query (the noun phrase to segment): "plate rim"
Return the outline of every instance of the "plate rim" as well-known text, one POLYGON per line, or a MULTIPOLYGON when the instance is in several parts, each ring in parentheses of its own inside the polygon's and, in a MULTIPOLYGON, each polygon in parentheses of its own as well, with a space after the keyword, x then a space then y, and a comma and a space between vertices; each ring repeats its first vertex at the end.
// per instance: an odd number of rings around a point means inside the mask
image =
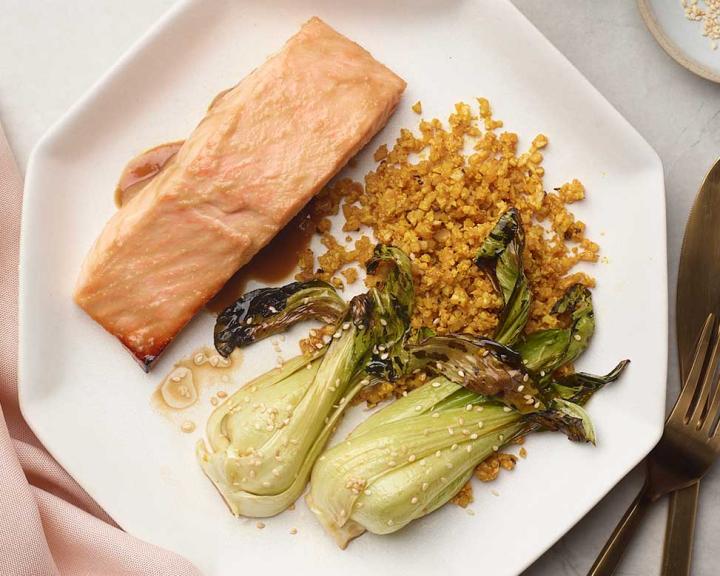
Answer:
POLYGON ((675 42, 668 36, 656 18, 654 10, 649 0, 637 0, 638 6, 641 16, 647 27, 657 42, 669 56, 686 69, 703 78, 716 83, 720 83, 720 74, 707 67, 690 56, 675 42))
MULTIPOLYGON (((27 245, 31 235, 25 214, 33 197, 35 166, 58 134, 99 95, 110 78, 129 63, 188 7, 203 0, 178 0, 140 35, 128 48, 80 97, 65 113, 53 123, 34 145, 28 159, 24 188, 20 241, 18 315, 18 398, 20 410, 28 426, 55 460, 66 469, 56 451, 48 447, 41 422, 32 423, 33 405, 26 395, 30 386, 25 375, 27 352, 30 348, 24 322, 27 311, 27 303, 24 288, 29 281, 27 245)), ((561 63, 575 70, 578 82, 584 82, 593 94, 600 99, 622 124, 634 133, 638 142, 643 144, 654 166, 649 166, 658 179, 658 187, 662 201, 657 207, 659 250, 656 256, 659 261, 657 267, 664 285, 661 291, 663 311, 660 329, 666 342, 668 340, 669 324, 668 311, 669 293, 667 263, 666 191, 664 177, 663 163, 656 151, 638 131, 592 83, 532 22, 511 0, 503 0, 506 5, 538 35, 545 41, 549 50, 555 53, 561 63)), ((581 520, 652 450, 662 435, 664 420, 664 407, 655 425, 648 424, 648 434, 645 447, 638 450, 638 457, 621 475, 613 479, 607 489, 595 491, 588 505, 577 510, 573 521, 565 525, 553 539, 540 546, 521 563, 523 571, 536 561, 576 525, 581 520)), ((666 345, 661 351, 663 381, 667 383, 669 350, 666 345)), ((76 482, 102 507, 94 489, 73 476, 76 482)), ((664 385, 661 393, 664 398, 667 394, 667 389, 664 385)))

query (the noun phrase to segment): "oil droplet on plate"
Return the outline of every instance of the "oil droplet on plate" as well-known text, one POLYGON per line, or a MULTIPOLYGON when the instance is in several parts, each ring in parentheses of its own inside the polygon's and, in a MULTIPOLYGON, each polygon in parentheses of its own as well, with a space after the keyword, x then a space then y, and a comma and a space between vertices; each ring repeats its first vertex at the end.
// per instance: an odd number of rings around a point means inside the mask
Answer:
MULTIPOLYGON (((231 374, 243 365, 243 352, 238 348, 227 358, 222 357, 213 347, 204 346, 177 361, 153 394, 152 400, 155 406, 166 413, 185 410, 199 404, 200 397, 207 398, 205 391, 220 385, 225 386, 232 383, 231 374)), ((225 398, 228 392, 222 391, 212 395, 211 402, 215 406, 218 402, 218 398, 225 398)))
POLYGON ((182 409, 189 407, 197 401, 198 395, 191 370, 183 366, 177 366, 167 375, 160 388, 161 397, 164 403, 171 408, 182 409))

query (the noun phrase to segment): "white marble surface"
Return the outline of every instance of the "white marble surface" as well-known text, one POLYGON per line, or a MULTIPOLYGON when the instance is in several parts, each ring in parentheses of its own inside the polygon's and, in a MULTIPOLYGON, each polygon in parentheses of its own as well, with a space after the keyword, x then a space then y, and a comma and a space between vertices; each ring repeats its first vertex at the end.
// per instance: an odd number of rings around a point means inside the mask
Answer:
MULTIPOLYGON (((513 0, 528 17, 618 109, 655 148, 664 162, 667 190, 670 296, 672 304, 683 229, 694 195, 707 169, 720 154, 720 86, 701 79, 680 67, 662 51, 645 28, 633 0, 513 0)), ((146 28, 172 4, 172 0, 72 0, 0 0, 0 117, 22 169, 36 140, 126 49, 146 28)), ((643 474, 637 469, 551 550, 526 572, 526 576, 572 576, 585 574, 614 525, 639 488, 643 474)), ((719 547, 716 537, 720 529, 720 468, 710 473, 702 491, 693 575, 716 576, 719 547)), ((666 503, 661 502, 652 511, 617 574, 629 576, 650 576, 658 573, 664 532, 666 503)), ((674 398, 678 390, 674 334, 671 330, 669 398, 674 398)), ((676 322, 671 308, 671 328, 676 322)), ((542 520, 530 524, 542 527, 542 520)))

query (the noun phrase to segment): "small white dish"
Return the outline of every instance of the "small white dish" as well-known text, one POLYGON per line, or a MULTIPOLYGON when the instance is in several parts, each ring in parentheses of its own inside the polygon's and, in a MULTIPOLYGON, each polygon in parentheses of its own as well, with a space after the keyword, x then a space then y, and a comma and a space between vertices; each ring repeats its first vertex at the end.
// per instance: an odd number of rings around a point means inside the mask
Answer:
MULTIPOLYGON (((681 65, 698 75, 714 82, 720 82, 720 39, 714 42, 702 35, 703 27, 702 22, 687 19, 680 0, 637 0, 640 12, 648 28, 662 48, 681 65), (718 47, 713 49, 713 43, 718 47)), ((705 8, 703 1, 699 0, 697 5, 701 8, 705 8)))
MULTIPOLYGON (((583 77, 507 0, 369 0, 358 4, 321 0, 194 0, 180 3, 147 33, 37 145, 27 169, 21 255, 20 335, 20 402, 28 423, 53 455, 121 526, 134 535, 187 556, 209 576, 245 573, 334 575, 461 574, 473 565, 494 576, 518 574, 575 524, 655 445, 661 433, 665 408, 667 325, 665 207, 662 165, 653 150, 583 77), (195 461, 194 445, 203 432, 200 418, 196 432, 186 435, 153 408, 149 396, 175 361, 212 340, 212 317, 200 313, 146 376, 120 344, 74 305, 70 295, 83 257, 114 209, 112 194, 118 174, 134 152, 187 135, 216 93, 248 74, 314 14, 371 51, 409 82, 408 92, 388 125, 346 174, 359 178, 373 167, 372 152, 381 142, 392 142, 401 127, 417 127, 418 117, 409 106, 422 99, 424 116, 446 118, 455 102, 487 96, 508 129, 520 133, 522 147, 541 131, 551 138, 545 160, 547 189, 577 177, 587 186, 588 198, 573 209, 587 223, 590 236, 601 243, 604 261, 590 268, 596 279, 597 334, 579 369, 602 373, 629 356, 633 363, 620 382, 602 391, 588 406, 599 433, 597 447, 573 444, 556 434, 538 434, 527 442, 528 458, 492 485, 475 485, 475 517, 450 505, 390 537, 363 536, 341 552, 302 504, 256 529, 254 520, 235 520, 195 461)), ((271 342, 261 342, 246 351, 243 375, 247 379, 275 365, 271 342)), ((365 415, 360 408, 346 417, 345 430, 365 415)), ((286 358, 296 343, 288 337, 286 358)), ((203 399, 204 418, 212 407, 203 399)), ((295 340, 307 327, 295 327, 295 340)))

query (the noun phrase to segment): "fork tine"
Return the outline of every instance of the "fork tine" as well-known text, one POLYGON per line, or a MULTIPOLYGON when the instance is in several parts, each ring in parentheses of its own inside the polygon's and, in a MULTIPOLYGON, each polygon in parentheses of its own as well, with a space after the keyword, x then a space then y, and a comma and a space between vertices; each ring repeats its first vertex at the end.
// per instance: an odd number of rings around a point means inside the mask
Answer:
POLYGON ((678 418, 684 422, 700 379, 707 354, 715 318, 714 314, 710 313, 706 320, 696 347, 695 353, 690 371, 675 405, 668 419, 673 419, 678 418))
POLYGON ((707 411, 705 419, 701 428, 708 433, 708 436, 717 436, 720 442, 720 434, 718 434, 718 427, 713 432, 712 427, 720 412, 720 386, 716 386, 712 399, 712 400, 707 411))
POLYGON ((714 331, 716 337, 708 364, 703 379, 698 397, 691 414, 689 418, 689 422, 695 424, 698 430, 703 423, 711 419, 704 416, 708 415, 708 410, 709 397, 715 381, 715 375, 720 355, 720 327, 714 331))

